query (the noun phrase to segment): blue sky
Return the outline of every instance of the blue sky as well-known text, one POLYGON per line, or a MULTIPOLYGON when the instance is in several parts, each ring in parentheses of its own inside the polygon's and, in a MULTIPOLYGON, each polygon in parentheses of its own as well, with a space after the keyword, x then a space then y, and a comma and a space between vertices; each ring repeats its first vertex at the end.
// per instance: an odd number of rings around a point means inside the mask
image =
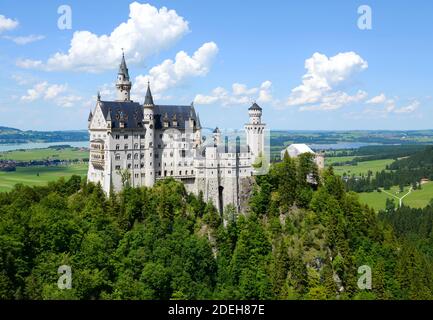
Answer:
POLYGON ((88 111, 94 107, 96 92, 100 91, 104 100, 116 97, 113 87, 123 46, 134 86, 133 99, 143 101, 146 81, 151 81, 157 104, 187 104, 194 101, 203 125, 211 127, 240 128, 247 120, 247 108, 255 100, 264 108, 264 120, 271 129, 309 130, 382 129, 433 129, 433 41, 433 3, 429 1, 195 1, 188 0, 140 2, 124 1, 45 1, 35 2, 3 0, 0 4, 0 125, 35 130, 86 129, 88 111), (72 11, 72 30, 58 29, 58 6, 68 4, 72 11), (359 5, 369 5, 372 11, 372 30, 358 29, 359 5))

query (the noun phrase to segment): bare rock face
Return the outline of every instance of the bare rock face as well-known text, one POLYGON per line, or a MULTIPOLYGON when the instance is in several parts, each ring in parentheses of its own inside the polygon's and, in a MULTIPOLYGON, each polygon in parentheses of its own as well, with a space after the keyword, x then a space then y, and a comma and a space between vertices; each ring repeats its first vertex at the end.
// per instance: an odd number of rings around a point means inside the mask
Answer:
POLYGON ((239 185, 239 195, 240 213, 245 215, 248 212, 249 208, 249 201, 253 191, 254 185, 256 184, 255 179, 254 177, 247 177, 241 179, 239 185))

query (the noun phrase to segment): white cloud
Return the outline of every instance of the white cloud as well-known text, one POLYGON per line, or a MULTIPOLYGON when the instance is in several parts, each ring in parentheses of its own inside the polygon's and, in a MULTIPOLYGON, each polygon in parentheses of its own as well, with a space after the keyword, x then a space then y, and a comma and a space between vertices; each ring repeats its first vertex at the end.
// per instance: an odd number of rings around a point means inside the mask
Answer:
POLYGON ((38 60, 24 59, 18 59, 16 63, 18 67, 29 69, 30 68, 37 68, 42 67, 43 64, 42 61, 38 60))
POLYGON ((148 80, 150 81, 152 90, 156 98, 160 97, 162 93, 168 89, 176 86, 188 78, 206 75, 209 71, 213 61, 218 52, 218 46, 213 42, 204 43, 191 57, 186 52, 181 51, 176 54, 175 60, 168 59, 150 69, 149 74, 136 76, 132 90, 137 94, 143 94, 146 92, 148 80))
POLYGON ((25 45, 34 42, 39 41, 45 39, 45 36, 41 35, 29 35, 27 36, 20 36, 16 37, 10 36, 4 36, 3 38, 10 40, 14 42, 19 45, 25 45))
POLYGON ((21 100, 25 102, 33 102, 42 99, 48 101, 52 101, 56 104, 63 107, 71 107, 77 102, 82 101, 82 97, 75 95, 67 93, 69 87, 65 84, 50 84, 45 81, 36 84, 31 88, 27 90, 27 93, 21 97, 21 100))
POLYGON ((417 100, 412 100, 409 104, 399 107, 398 108, 397 103, 398 97, 394 98, 388 98, 383 94, 378 96, 371 99, 366 102, 368 104, 383 104, 383 108, 368 108, 363 111, 363 114, 375 116, 385 117, 390 114, 405 114, 414 113, 418 108, 421 103, 417 100), (382 98, 385 97, 385 99, 382 98))
POLYGON ((305 67, 307 72, 302 79, 302 84, 292 89, 291 93, 287 101, 287 106, 298 106, 303 110, 331 110, 340 108, 347 104, 367 97, 364 91, 359 91, 353 96, 341 91, 336 91, 335 88, 349 80, 353 74, 360 72, 368 68, 367 62, 360 56, 354 52, 350 52, 340 53, 329 58, 326 55, 315 52, 310 59, 305 60, 305 67))
POLYGON ((68 70, 94 72, 116 68, 121 58, 121 48, 125 49, 125 55, 129 62, 140 63, 146 58, 173 44, 189 31, 188 22, 173 10, 169 10, 165 7, 158 9, 148 4, 142 4, 134 2, 129 5, 129 19, 118 26, 108 35, 97 35, 89 31, 75 31, 67 53, 58 52, 53 55, 44 63, 37 61, 24 63, 18 61, 18 67, 38 67, 48 71, 57 70, 68 70))
POLYGON ((352 103, 363 101, 367 97, 367 93, 365 91, 359 90, 356 94, 350 95, 344 92, 339 91, 330 93, 324 96, 319 104, 315 105, 307 105, 301 106, 299 110, 302 111, 325 110, 335 110, 352 103))
POLYGON ((233 83, 231 92, 222 87, 218 87, 212 90, 211 94, 207 95, 197 94, 194 100, 195 104, 201 104, 206 105, 219 103, 223 106, 246 104, 248 104, 255 100, 259 103, 269 103, 273 102, 273 98, 271 92, 272 82, 268 80, 262 83, 259 87, 248 88, 245 84, 233 83))
POLYGON ((393 110, 394 112, 399 114, 406 113, 411 113, 417 110, 420 104, 420 102, 416 100, 414 100, 409 104, 403 107, 398 108, 393 110))
POLYGON ((387 99, 385 94, 383 93, 381 93, 381 94, 372 98, 365 102, 368 104, 383 104, 387 99))
POLYGON ((0 33, 14 29, 20 24, 17 22, 19 21, 8 18, 3 15, 0 15, 0 33))

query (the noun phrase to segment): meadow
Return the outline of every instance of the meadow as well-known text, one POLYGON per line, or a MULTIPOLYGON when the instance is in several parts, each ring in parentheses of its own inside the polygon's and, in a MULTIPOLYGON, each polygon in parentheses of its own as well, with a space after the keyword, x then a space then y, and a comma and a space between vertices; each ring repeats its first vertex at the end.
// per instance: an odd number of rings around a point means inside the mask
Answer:
POLYGON ((35 149, 19 150, 3 152, 0 153, 0 160, 7 160, 24 161, 39 160, 54 159, 63 160, 88 159, 89 155, 89 151, 76 148, 70 148, 55 148, 35 149))
MULTIPOLYGON (((334 172, 341 176, 345 173, 348 175, 354 175, 358 176, 363 174, 367 175, 368 171, 372 171, 373 173, 385 170, 387 165, 391 164, 395 160, 391 159, 383 159, 379 160, 375 160, 360 162, 356 165, 333 166, 334 172)), ((350 161, 355 157, 337 157, 328 159, 326 165, 328 166, 335 162, 350 161)))
MULTIPOLYGON (((415 208, 423 208, 427 206, 433 197, 433 182, 429 182, 422 185, 421 190, 414 190, 407 196, 403 200, 403 204, 410 207, 415 208)), ((381 210, 385 209, 386 198, 393 199, 398 206, 398 199, 387 194, 383 192, 376 192, 364 193, 359 193, 359 198, 361 202, 368 205, 376 210, 381 210)), ((409 188, 407 186, 402 193, 399 192, 399 188, 396 185, 387 191, 394 194, 398 197, 400 197, 407 193, 409 188)))
POLYGON ((73 175, 86 176, 88 167, 87 162, 83 164, 77 164, 65 166, 43 166, 21 167, 17 167, 16 171, 12 172, 0 172, 0 192, 11 190, 15 184, 21 183, 26 185, 37 186, 46 185, 50 181, 54 181, 62 177, 68 178, 73 175))

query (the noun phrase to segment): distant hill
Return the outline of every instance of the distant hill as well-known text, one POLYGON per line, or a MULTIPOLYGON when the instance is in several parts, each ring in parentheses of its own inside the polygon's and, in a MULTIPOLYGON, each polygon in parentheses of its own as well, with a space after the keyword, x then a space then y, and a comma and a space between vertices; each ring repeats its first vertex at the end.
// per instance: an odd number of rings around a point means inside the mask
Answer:
POLYGON ((18 143, 41 142, 59 142, 82 141, 87 141, 89 138, 87 130, 65 131, 32 131, 34 130, 23 131, 19 129, 4 126, 0 126, 0 144, 13 144, 18 143))

